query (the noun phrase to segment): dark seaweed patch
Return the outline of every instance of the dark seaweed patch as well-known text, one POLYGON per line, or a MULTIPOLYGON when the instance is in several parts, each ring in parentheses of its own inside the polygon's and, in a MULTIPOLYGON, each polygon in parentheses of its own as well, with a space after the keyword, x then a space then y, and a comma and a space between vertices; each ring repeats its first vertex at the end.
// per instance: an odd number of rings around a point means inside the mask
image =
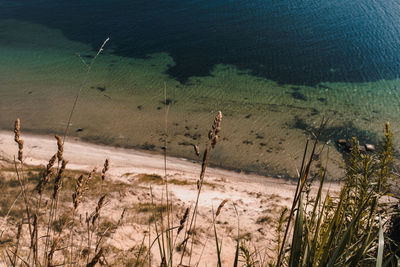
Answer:
POLYGON ((107 89, 106 88, 105 86, 101 87, 102 86, 93 87, 93 86, 90 88, 94 88, 101 92, 103 92, 107 89))
POLYGON ((153 144, 151 144, 147 142, 146 142, 140 146, 142 149, 147 150, 153 151, 155 149, 155 145, 153 144))
POLYGON ((170 105, 177 102, 175 101, 177 100, 175 100, 168 98, 162 101, 159 102, 165 105, 170 105))
POLYGON ((324 89, 331 89, 333 88, 323 85, 319 84, 318 87, 324 89))
POLYGON ((308 132, 310 127, 309 126, 303 119, 297 116, 295 116, 294 119, 293 128, 300 129, 304 131, 308 132))
MULTIPOLYGON (((351 140, 352 137, 357 137, 357 138, 361 144, 370 143, 375 144, 379 142, 379 139, 376 133, 357 127, 350 121, 344 123, 341 125, 329 126, 329 125, 324 128, 320 134, 319 138, 322 142, 326 142, 330 140, 335 141, 340 139, 344 139, 351 140)), ((300 129, 308 133, 318 133, 318 128, 310 125, 304 120, 298 116, 295 116, 293 124, 293 128, 300 129)))
POLYGON ((293 98, 299 100, 303 101, 307 101, 307 97, 302 93, 298 92, 293 92, 291 93, 290 93, 293 98))
POLYGON ((179 142, 178 145, 185 146, 190 146, 194 144, 187 142, 183 141, 185 142, 179 142))

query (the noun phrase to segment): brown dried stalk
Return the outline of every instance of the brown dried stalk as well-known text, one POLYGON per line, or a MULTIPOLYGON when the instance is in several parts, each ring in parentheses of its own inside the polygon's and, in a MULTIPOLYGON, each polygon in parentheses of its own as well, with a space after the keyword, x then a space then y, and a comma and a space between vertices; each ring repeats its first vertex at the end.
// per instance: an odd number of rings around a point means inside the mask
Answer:
MULTIPOLYGON (((204 151, 202 163, 200 176, 197 182, 197 188, 198 190, 194 209, 189 228, 185 235, 185 240, 187 235, 192 236, 191 249, 189 253, 190 256, 189 261, 189 266, 191 261, 191 256, 194 242, 192 233, 194 232, 196 225, 197 212, 199 199, 201 191, 206 170, 210 153, 217 143, 218 141, 220 130, 221 132, 222 112, 218 111, 213 123, 212 128, 208 134, 209 141, 211 141, 211 147, 206 147, 204 151)), ((182 265, 183 258, 185 254, 186 250, 187 242, 185 242, 181 256, 180 265, 182 265)))
POLYGON ((36 263, 38 258, 37 243, 37 235, 38 229, 37 214, 33 214, 33 223, 32 221, 33 230, 31 234, 31 247, 33 251, 34 259, 34 260, 36 263))
POLYGON ((96 208, 95 212, 92 218, 92 224, 93 226, 96 220, 97 220, 100 215, 100 211, 104 204, 104 202, 106 195, 103 195, 99 200, 97 205, 96 208))
POLYGON ((221 210, 228 201, 228 199, 224 199, 220 204, 217 209, 217 211, 215 217, 216 217, 220 214, 221 210))
POLYGON ((23 145, 24 143, 22 139, 20 139, 20 133, 21 127, 20 120, 19 118, 15 121, 15 125, 14 130, 15 135, 14 139, 15 141, 18 145, 18 159, 21 163, 23 159, 23 145))
POLYGON ((60 240, 60 236, 59 234, 58 238, 55 239, 51 246, 49 253, 47 255, 47 265, 45 266, 53 266, 53 260, 54 252, 55 252, 57 247, 60 240))
POLYGON ((219 135, 221 128, 220 128, 222 120, 222 112, 220 111, 218 111, 213 123, 212 128, 209 132, 209 134, 208 136, 211 143, 213 149, 218 141, 219 135))
POLYGON ((190 208, 186 208, 185 212, 181 220, 180 221, 180 225, 177 231, 177 235, 179 235, 179 234, 184 227, 184 225, 186 221, 189 214, 190 208))
POLYGON ((18 225, 18 227, 16 239, 17 239, 16 244, 15 251, 13 252, 14 258, 13 256, 12 266, 16 266, 16 260, 18 252, 20 240, 22 229, 22 220, 21 220, 18 225))
POLYGON ((104 253, 104 249, 102 248, 100 248, 100 249, 90 262, 90 263, 87 264, 87 267, 93 267, 99 262, 100 258, 103 254, 104 253))
POLYGON ((124 218, 126 210, 126 208, 124 208, 118 221, 117 226, 123 225, 122 224, 122 222, 124 218))
POLYGON ((109 169, 109 159, 106 159, 104 165, 104 166, 102 170, 102 175, 101 177, 103 182, 104 182, 106 173, 109 169))
POLYGON ((77 180, 75 187, 75 190, 73 194, 72 193, 73 205, 75 210, 77 209, 80 202, 80 199, 82 195, 82 189, 84 181, 83 175, 81 175, 77 180))
POLYGON ((58 146, 57 157, 59 162, 63 160, 63 156, 64 146, 62 138, 58 135, 55 135, 55 137, 57 140, 57 148, 58 146))
POLYGON ((88 184, 93 177, 94 173, 95 174, 97 170, 95 167, 88 175, 84 181, 82 188, 83 192, 82 194, 88 190, 89 190, 88 185, 88 184))
POLYGON ((35 187, 39 194, 42 194, 44 188, 48 182, 52 173, 52 168, 54 164, 57 157, 57 154, 54 154, 47 165, 45 170, 37 186, 35 187))
POLYGON ((54 185, 53 198, 54 199, 56 199, 58 193, 61 187, 62 175, 66 167, 67 161, 63 159, 62 162, 61 168, 59 170, 55 179, 54 185))
POLYGON ((194 153, 195 151, 196 156, 200 156, 200 152, 199 147, 198 145, 192 144, 192 145, 194 149, 194 153))

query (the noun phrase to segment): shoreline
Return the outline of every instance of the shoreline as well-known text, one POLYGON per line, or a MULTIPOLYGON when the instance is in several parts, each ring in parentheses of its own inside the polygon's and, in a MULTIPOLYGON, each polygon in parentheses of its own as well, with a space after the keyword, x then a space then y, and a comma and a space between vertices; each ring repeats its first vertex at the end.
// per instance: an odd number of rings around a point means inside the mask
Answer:
MULTIPOLYGON (((92 153, 95 151, 102 152, 106 155, 115 153, 136 156, 143 160, 144 158, 153 159, 157 159, 157 166, 145 166, 154 168, 158 171, 164 171, 164 160, 162 151, 150 150, 134 146, 130 147, 108 144, 101 141, 97 142, 93 140, 87 140, 74 136, 67 136, 65 142, 66 146, 65 153, 71 153, 75 159, 76 155, 75 150, 82 146, 89 148, 88 153, 92 153), (67 149, 72 144, 75 148, 67 149)), ((292 184, 296 182, 296 178, 282 175, 272 176, 274 175, 267 175, 250 170, 245 170, 237 168, 225 167, 209 161, 207 165, 207 172, 211 170, 213 174, 227 174, 230 176, 237 177, 245 176, 249 179, 269 179, 272 181, 284 181, 285 183, 292 184)), ((56 151, 57 147, 56 141, 54 137, 55 134, 43 133, 28 130, 21 134, 23 140, 25 139, 29 140, 23 145, 29 147, 31 152, 38 147, 38 142, 43 141, 43 147, 39 147, 42 150, 49 149, 49 151, 56 151)), ((186 166, 185 171, 189 170, 188 164, 192 168, 198 167, 198 174, 200 173, 201 161, 201 155, 198 160, 191 158, 187 158, 183 156, 171 155, 167 155, 167 164, 172 163, 173 168, 167 167, 168 170, 176 170, 175 166, 186 166)), ((12 160, 13 151, 12 148, 17 149, 14 139, 14 134, 12 130, 0 129, 0 157, 3 153, 4 143, 7 147, 6 152, 8 159, 12 160)), ((37 155, 30 157, 30 154, 24 154, 24 157, 31 161, 32 166, 38 163, 47 164, 48 159, 53 155, 49 152, 39 151, 40 157, 37 155)), ((86 166, 78 164, 71 165, 71 161, 68 167, 74 166, 73 169, 90 171, 90 168, 78 169, 86 166)), ((95 160, 99 168, 104 162, 106 156, 103 156, 103 162, 99 159, 95 160)), ((31 163, 25 161, 24 163, 30 164, 31 163)))
MULTIPOLYGON (((98 169, 102 167, 106 158, 110 158, 110 171, 114 177, 123 175, 123 171, 129 172, 130 169, 136 173, 144 172, 149 173, 160 174, 164 174, 164 159, 163 155, 156 152, 138 150, 111 146, 82 141, 75 137, 67 137, 64 148, 64 153, 65 157, 69 162, 68 169, 90 171, 95 167, 98 169)), ((40 165, 47 164, 48 160, 57 151, 57 144, 55 138, 49 135, 42 135, 27 133, 23 133, 20 138, 24 141, 24 155, 25 159, 24 163, 31 165, 40 165)), ((208 166, 205 174, 213 177, 220 176, 228 177, 237 181, 278 185, 285 185, 289 187, 295 187, 297 183, 292 179, 286 179, 277 177, 265 176, 252 173, 240 172, 213 166, 208 166)), ((201 170, 201 162, 197 162, 193 160, 180 157, 167 156, 167 171, 169 174, 174 173, 184 173, 194 177, 198 176, 201 170)), ((0 130, 0 156, 5 155, 6 159, 11 160, 17 150, 17 146, 14 141, 14 135, 12 131, 8 131, 0 130)), ((330 181, 329 184, 338 185, 338 182, 330 181)))

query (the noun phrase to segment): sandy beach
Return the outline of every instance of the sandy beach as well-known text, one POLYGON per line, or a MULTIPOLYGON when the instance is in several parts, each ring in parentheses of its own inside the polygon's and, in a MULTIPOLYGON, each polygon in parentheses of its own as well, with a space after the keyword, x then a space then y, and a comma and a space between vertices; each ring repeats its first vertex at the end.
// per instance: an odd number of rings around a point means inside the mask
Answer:
MULTIPOLYGON (((270 257, 274 254, 276 225, 281 210, 285 207, 290 207, 295 188, 294 182, 276 178, 245 174, 214 168, 208 168, 205 179, 206 185, 203 189, 200 197, 199 218, 199 248, 205 247, 200 260, 200 267, 216 261, 215 252, 215 244, 210 229, 212 217, 212 211, 225 199, 229 200, 218 218, 217 226, 224 241, 224 248, 222 253, 225 264, 231 264, 234 258, 235 239, 237 235, 237 217, 233 204, 235 205, 239 214, 241 228, 240 232, 244 240, 259 250, 265 250, 266 257, 270 257)), ((100 171, 107 157, 110 161, 110 168, 108 178, 117 183, 123 183, 131 186, 127 192, 110 192, 110 202, 105 209, 105 216, 117 220, 122 209, 127 206, 134 205, 150 201, 149 190, 149 185, 144 184, 136 185, 141 174, 149 174, 164 175, 164 159, 162 155, 141 152, 133 150, 86 143, 68 137, 65 143, 64 158, 68 160, 68 169, 90 171, 95 167, 100 171)), ((193 206, 196 196, 196 184, 200 171, 200 164, 184 159, 167 157, 167 178, 176 182, 169 185, 170 195, 178 214, 184 208, 193 206)), ((53 136, 44 136, 23 134, 25 159, 25 164, 37 166, 46 164, 48 160, 57 150, 56 141, 53 136)), ((130 221, 128 217, 137 217, 137 214, 129 214, 123 226, 115 232, 108 242, 113 246, 122 249, 134 246, 141 242, 142 234, 146 231, 147 225, 139 223, 135 220, 130 221)), ((0 135, 0 154, 3 160, 12 160, 17 150, 13 137, 13 133, 2 131, 0 135)), ((155 199, 160 201, 165 186, 153 184, 152 188, 155 199)), ((326 190, 337 191, 337 183, 324 186, 326 190)), ((197 249, 193 256, 194 260, 201 257, 197 253, 202 249, 197 249)), ((152 252, 157 260, 157 248, 153 247, 152 252)), ((86 207, 91 207, 89 202, 86 207)))

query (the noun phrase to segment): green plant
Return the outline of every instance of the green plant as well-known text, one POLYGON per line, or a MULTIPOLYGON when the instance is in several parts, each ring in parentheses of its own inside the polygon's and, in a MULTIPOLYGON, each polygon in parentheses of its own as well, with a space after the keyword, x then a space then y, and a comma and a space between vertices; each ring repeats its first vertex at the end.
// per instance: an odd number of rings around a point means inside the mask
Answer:
MULTIPOLYGON (((353 137, 351 154, 347 162, 346 179, 343 184, 338 197, 332 197, 328 194, 322 199, 322 190, 326 176, 326 169, 320 173, 320 182, 317 195, 314 200, 304 200, 305 191, 303 191, 303 186, 308 178, 308 167, 312 161, 316 141, 306 168, 302 170, 290 215, 294 217, 292 239, 289 247, 284 238, 277 260, 276 266, 370 266, 374 264, 381 266, 394 263, 394 257, 392 252, 388 251, 383 255, 384 247, 383 226, 391 216, 381 198, 388 194, 387 183, 392 174, 392 135, 390 131, 390 125, 386 122, 382 150, 378 155, 360 153, 357 139, 353 137), (380 218, 385 218, 382 222, 380 218)), ((290 226, 290 218, 285 232, 289 232, 290 226)))

